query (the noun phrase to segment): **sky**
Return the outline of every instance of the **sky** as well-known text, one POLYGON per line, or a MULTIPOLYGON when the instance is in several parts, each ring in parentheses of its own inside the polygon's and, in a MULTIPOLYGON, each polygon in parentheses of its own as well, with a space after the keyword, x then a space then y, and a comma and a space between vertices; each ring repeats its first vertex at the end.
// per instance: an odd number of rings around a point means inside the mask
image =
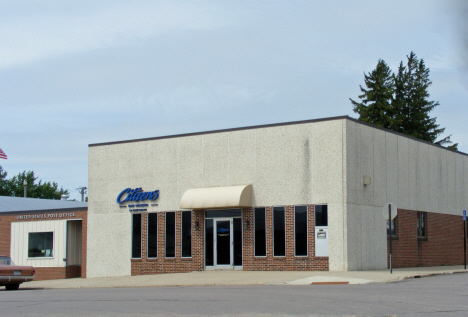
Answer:
POLYGON ((433 84, 429 87, 430 99, 441 104, 430 114, 452 139, 459 144, 459 150, 468 154, 468 133, 466 128, 468 92, 468 6, 464 1, 444 0, 342 1, 174 1, 76 1, 62 0, 8 1, 0 0, 0 147, 9 157, 0 161, 9 178, 23 171, 34 171, 39 180, 52 181, 70 192, 70 199, 82 200, 77 188, 87 186, 89 144, 330 117, 347 115, 357 119, 349 99, 359 100, 360 85, 364 85, 364 74, 373 71, 379 59, 384 59, 394 72, 412 51, 426 63, 433 84))

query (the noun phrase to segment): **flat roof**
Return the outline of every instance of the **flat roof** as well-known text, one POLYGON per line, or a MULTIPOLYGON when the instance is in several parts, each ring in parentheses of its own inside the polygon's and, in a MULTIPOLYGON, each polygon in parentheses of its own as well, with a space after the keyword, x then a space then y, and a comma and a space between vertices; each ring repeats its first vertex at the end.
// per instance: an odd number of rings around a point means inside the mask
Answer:
POLYGON ((468 156, 466 153, 458 151, 454 151, 442 146, 404 134, 387 129, 368 123, 359 120, 346 115, 344 116, 340 116, 323 118, 279 123, 261 125, 241 127, 207 131, 190 133, 180 134, 146 138, 117 141, 89 144, 88 147, 93 147, 111 145, 129 143, 148 141, 193 136, 237 131, 255 129, 283 126, 313 123, 326 121, 343 120, 348 120, 380 130, 410 139, 430 145, 456 153, 468 156))
POLYGON ((355 120, 347 116, 340 116, 338 117, 334 117, 318 119, 306 120, 289 122, 270 124, 251 126, 242 127, 225 129, 190 133, 181 134, 147 138, 126 140, 120 141, 107 142, 101 143, 89 144, 89 147, 101 146, 108 145, 128 143, 147 141, 173 138, 193 136, 229 132, 244 130, 256 129, 291 125, 304 124, 316 122, 337 120, 348 119, 355 120))
POLYGON ((64 211, 70 211, 87 210, 87 202, 72 201, 66 200, 54 200, 50 199, 30 198, 18 197, 4 196, 0 196, 0 214, 13 213, 26 212, 30 213, 41 212, 64 211))

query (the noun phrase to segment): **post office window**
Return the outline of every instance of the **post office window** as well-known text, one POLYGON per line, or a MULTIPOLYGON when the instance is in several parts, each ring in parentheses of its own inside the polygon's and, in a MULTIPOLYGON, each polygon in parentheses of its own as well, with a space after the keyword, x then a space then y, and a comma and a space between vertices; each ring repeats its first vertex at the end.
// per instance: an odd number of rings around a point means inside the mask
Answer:
POLYGON ((37 257, 53 257, 53 232, 29 232, 28 247, 28 257, 32 258, 37 257))

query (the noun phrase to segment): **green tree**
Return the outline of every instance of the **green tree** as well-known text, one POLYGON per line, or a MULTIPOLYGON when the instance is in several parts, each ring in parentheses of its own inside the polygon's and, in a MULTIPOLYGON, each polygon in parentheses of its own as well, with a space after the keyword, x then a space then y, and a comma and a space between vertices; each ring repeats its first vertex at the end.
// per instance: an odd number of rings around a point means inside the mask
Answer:
MULTIPOLYGON (((37 182, 37 178, 33 171, 25 171, 15 176, 8 180, 4 177, 6 182, 0 183, 0 191, 1 195, 11 196, 18 197, 24 197, 24 179, 27 183, 27 197, 33 198, 54 199, 60 199, 62 194, 69 194, 69 191, 62 187, 59 189, 57 183, 53 182, 42 182, 42 179, 37 182)), ((0 165, 0 171, 4 171, 3 170, 0 165)), ((5 174, 6 177, 6 171, 5 174)))
POLYGON ((362 93, 359 97, 362 101, 359 103, 351 99, 350 99, 353 105, 353 111, 359 114, 359 120, 364 122, 371 123, 384 128, 391 129, 394 127, 394 120, 395 115, 392 106, 392 100, 395 90, 393 76, 392 72, 388 65, 383 60, 379 60, 375 69, 371 73, 365 74, 364 73, 366 89, 360 86, 360 89, 362 93))
POLYGON ((7 172, 3 170, 2 166, 0 166, 0 196, 9 196, 9 192, 8 181, 6 178, 7 174, 7 172))
POLYGON ((361 87, 363 94, 359 96, 361 104, 350 99, 353 104, 353 111, 359 114, 359 120, 377 125, 398 132, 443 146, 449 145, 448 149, 457 150, 458 144, 452 144, 451 136, 445 137, 438 141, 435 140, 446 130, 436 123, 436 117, 432 118, 428 115, 434 108, 438 106, 439 102, 429 100, 428 89, 432 83, 429 78, 429 70, 426 66, 423 59, 419 60, 414 52, 410 52, 406 65, 401 62, 396 75, 392 73, 383 60, 379 60, 376 69, 371 73, 365 76, 366 90, 361 87))

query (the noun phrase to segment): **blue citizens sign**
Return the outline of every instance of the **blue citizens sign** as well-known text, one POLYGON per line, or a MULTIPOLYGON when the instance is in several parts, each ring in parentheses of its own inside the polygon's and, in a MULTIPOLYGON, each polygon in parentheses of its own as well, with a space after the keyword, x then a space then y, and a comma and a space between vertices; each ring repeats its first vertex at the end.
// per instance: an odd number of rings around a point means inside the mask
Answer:
POLYGON ((149 192, 145 192, 140 188, 130 189, 132 188, 126 188, 118 195, 116 200, 118 204, 121 204, 128 201, 129 202, 133 201, 134 202, 149 200, 153 201, 157 199, 159 196, 159 190, 157 190, 149 192))

